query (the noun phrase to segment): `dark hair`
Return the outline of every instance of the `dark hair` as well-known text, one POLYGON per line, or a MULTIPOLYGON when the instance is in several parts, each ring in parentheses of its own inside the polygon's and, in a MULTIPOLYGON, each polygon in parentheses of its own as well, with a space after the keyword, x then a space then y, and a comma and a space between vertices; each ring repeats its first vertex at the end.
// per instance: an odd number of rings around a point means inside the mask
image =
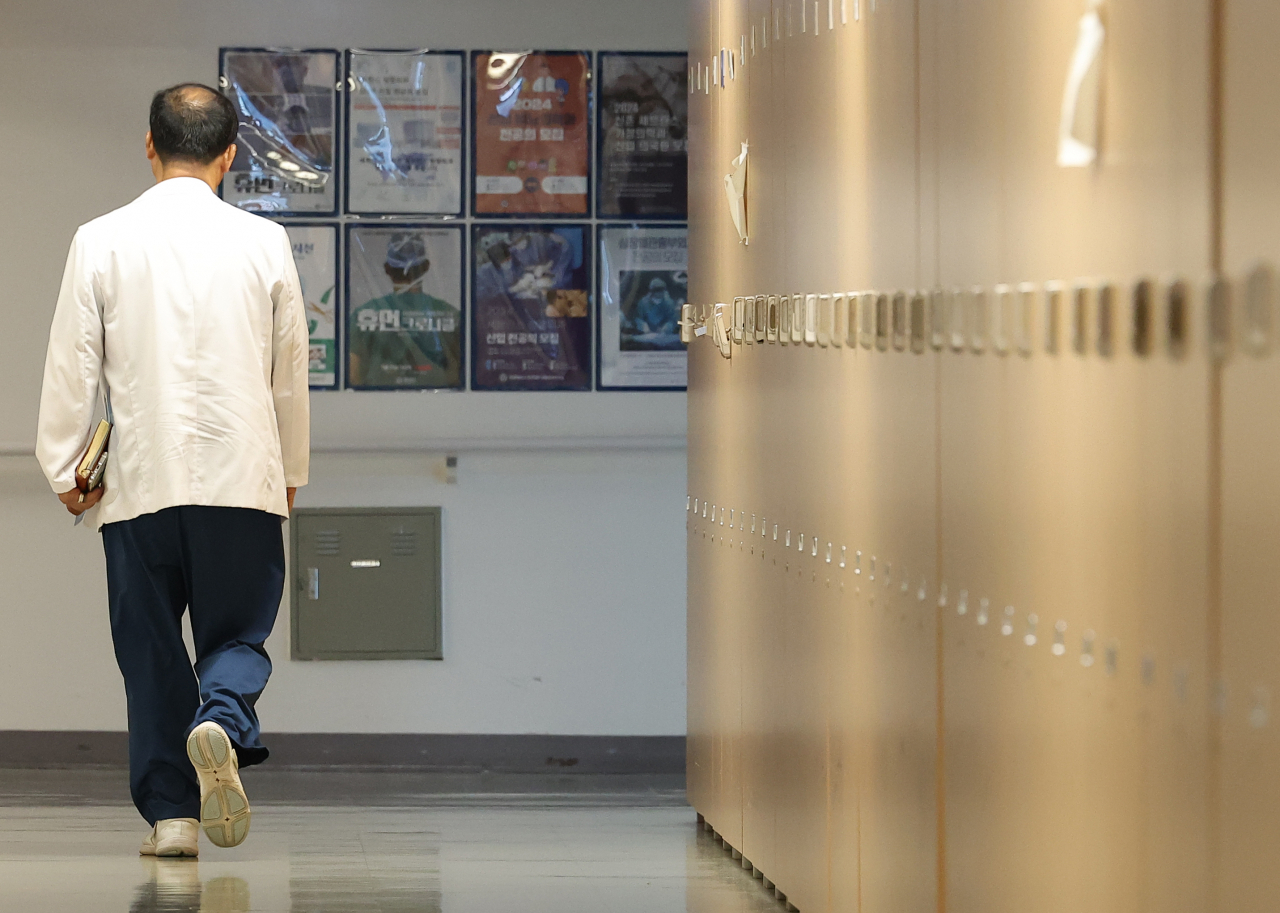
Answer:
POLYGON ((210 87, 196 83, 185 83, 159 91, 152 99, 149 124, 154 147, 162 162, 175 159, 194 161, 204 165, 210 164, 235 141, 238 131, 238 119, 236 109, 225 96, 210 87))

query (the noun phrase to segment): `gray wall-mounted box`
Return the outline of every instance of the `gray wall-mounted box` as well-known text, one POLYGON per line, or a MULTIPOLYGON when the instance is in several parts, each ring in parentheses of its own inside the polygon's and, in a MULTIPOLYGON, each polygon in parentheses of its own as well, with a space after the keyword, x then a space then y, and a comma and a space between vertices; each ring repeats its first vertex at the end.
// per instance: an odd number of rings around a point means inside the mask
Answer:
POLYGON ((296 660, 442 659, 440 507, 399 508, 297 509, 292 516, 292 658, 296 660))

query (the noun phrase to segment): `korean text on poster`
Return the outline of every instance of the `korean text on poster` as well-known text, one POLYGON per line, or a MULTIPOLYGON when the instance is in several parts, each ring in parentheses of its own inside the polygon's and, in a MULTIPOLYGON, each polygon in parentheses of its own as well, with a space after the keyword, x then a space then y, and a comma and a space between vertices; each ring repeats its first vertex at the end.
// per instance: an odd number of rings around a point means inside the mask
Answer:
POLYGON ((347 212, 366 214, 460 214, 462 210, 463 164, 462 129, 464 58, 461 52, 378 52, 352 51, 348 53, 349 93, 347 212))
POLYGON ((376 226, 348 225, 347 256, 348 260, 347 387, 358 389, 428 389, 461 388, 464 384, 462 353, 463 315, 463 233, 460 227, 397 224, 376 226))
POLYGON ((473 275, 473 389, 498 390, 590 390, 590 226, 566 224, 562 225, 474 225, 472 251, 473 275))
POLYGON ((295 224, 285 226, 290 241, 303 295, 309 334, 309 381, 312 388, 331 388, 337 385, 337 225, 295 224))
POLYGON ((337 106, 338 51, 288 51, 257 49, 224 49, 221 61, 221 88, 236 107, 240 119, 236 158, 222 185, 222 198, 243 209, 270 214, 334 214, 338 208, 334 164, 337 106))
POLYGON ((603 389, 684 389, 687 384, 687 351, 680 339, 679 319, 688 294, 688 232, 685 226, 661 227, 604 226, 600 231, 600 252, 599 386, 603 389))
POLYGON ((600 53, 599 58, 599 186, 597 208, 599 217, 651 217, 684 220, 687 216, 687 127, 688 91, 687 54, 600 53))
POLYGON ((474 58, 474 195, 476 216, 552 214, 589 216, 589 59, 587 53, 563 52, 559 53, 477 53, 474 58))

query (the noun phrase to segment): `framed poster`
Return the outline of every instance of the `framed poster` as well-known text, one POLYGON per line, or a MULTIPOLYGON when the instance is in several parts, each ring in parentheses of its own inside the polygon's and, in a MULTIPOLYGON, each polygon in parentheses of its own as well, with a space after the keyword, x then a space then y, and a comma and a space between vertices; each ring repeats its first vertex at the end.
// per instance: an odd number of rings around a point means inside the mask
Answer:
POLYGON ((680 339, 681 306, 688 300, 688 230, 686 226, 602 226, 599 231, 600 266, 599 271, 598 357, 597 386, 603 390, 678 390, 687 388, 687 347, 680 339))
POLYGON ((347 225, 347 278, 346 386, 350 389, 460 389, 464 387, 463 342, 463 301, 464 233, 462 227, 436 224, 375 223, 347 225))
POLYGON ((346 212, 364 215, 432 214, 461 216, 463 208, 463 85, 466 56, 461 52, 351 50, 347 52, 346 212))
POLYGON ((591 228, 583 224, 540 225, 476 224, 472 226, 472 388, 478 390, 589 390, 591 386, 590 272, 591 228))
POLYGON ((473 214, 478 217, 548 215, 590 217, 589 178, 590 57, 586 52, 535 52, 517 53, 473 52, 473 214))
POLYGON ((688 168, 687 164, 688 66, 687 54, 600 52, 598 58, 597 217, 602 218, 656 218, 682 220, 687 218, 688 168))
POLYGON ((221 186, 221 197, 242 209, 274 215, 336 215, 337 207, 335 156, 338 112, 339 54, 337 50, 294 50, 239 48, 223 48, 220 54, 220 87, 236 107, 240 119, 236 158, 221 186))
POLYGON ((312 389, 335 389, 338 383, 338 317, 337 299, 338 259, 338 228, 335 224, 291 223, 284 226, 289 237, 305 303, 305 312, 309 330, 309 382, 312 389))

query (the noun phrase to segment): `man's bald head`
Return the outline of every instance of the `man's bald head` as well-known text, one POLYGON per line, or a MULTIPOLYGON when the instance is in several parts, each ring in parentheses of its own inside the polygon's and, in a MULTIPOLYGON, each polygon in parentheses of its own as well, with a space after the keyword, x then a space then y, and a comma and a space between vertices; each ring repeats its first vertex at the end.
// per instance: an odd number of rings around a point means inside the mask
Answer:
POLYGON ((150 131, 155 151, 163 164, 179 159, 209 166, 237 140, 238 118, 234 107, 226 97, 210 87, 188 82, 156 92, 150 110, 150 131))

